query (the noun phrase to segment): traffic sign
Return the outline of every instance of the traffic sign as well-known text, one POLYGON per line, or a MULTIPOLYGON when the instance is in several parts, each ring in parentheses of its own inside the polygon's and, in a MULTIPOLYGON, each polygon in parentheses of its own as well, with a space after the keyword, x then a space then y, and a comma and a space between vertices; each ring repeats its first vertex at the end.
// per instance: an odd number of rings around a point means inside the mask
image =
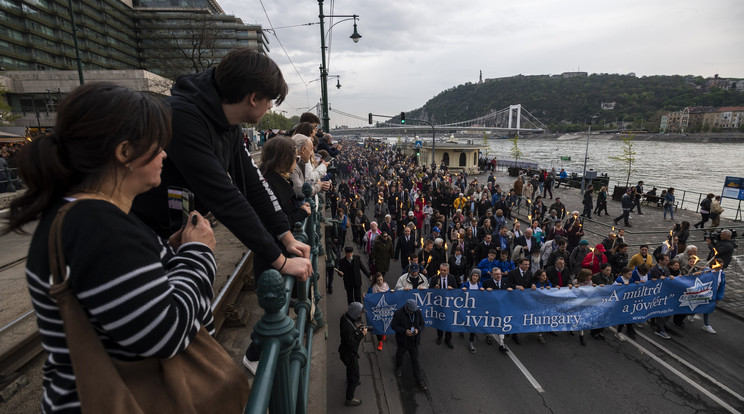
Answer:
POLYGON ((417 148, 421 148, 422 146, 422 142, 421 140, 417 140, 416 142, 415 140, 415 147, 417 148))

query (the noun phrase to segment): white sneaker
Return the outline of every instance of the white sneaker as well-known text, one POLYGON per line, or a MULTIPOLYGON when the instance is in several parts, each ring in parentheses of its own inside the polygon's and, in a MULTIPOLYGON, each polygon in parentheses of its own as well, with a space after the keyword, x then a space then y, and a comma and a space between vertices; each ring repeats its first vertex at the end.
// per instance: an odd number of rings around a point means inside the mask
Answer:
POLYGON ((704 325, 702 328, 702 330, 711 334, 716 334, 716 331, 709 325, 704 325))
POLYGON ((619 340, 621 342, 625 342, 626 340, 625 336, 621 333, 620 332, 616 332, 615 334, 615 338, 619 340))
POLYGON ((694 315, 689 315, 685 318, 691 323, 693 323, 695 319, 694 315))
POLYGON ((694 314, 694 319, 696 320, 700 320, 701 318, 700 314, 694 314))
POLYGON ((246 356, 244 356, 243 360, 243 364, 255 377, 258 367, 259 361, 249 361, 246 356))
POLYGON ((664 331, 658 330, 654 332, 656 335, 666 340, 668 340, 672 338, 664 331))

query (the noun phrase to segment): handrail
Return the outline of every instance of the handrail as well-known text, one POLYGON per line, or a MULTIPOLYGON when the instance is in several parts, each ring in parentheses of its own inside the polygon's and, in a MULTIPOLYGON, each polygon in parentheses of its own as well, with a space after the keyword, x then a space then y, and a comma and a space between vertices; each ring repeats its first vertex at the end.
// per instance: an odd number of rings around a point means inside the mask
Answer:
POLYGON ((258 279, 257 292, 259 306, 264 309, 265 313, 256 324, 252 336, 254 344, 262 351, 250 398, 244 412, 248 414, 262 414, 266 411, 280 413, 307 413, 311 348, 315 330, 323 325, 323 316, 319 308, 315 307, 312 315, 313 303, 317 304, 320 299, 317 289, 318 272, 317 265, 319 238, 318 228, 321 215, 316 206, 310 183, 304 183, 303 193, 310 204, 312 213, 301 223, 296 223, 293 232, 296 240, 310 244, 313 273, 308 281, 296 282, 294 277, 288 275, 282 276, 278 271, 271 269, 264 271, 258 279), (297 297, 293 307, 297 316, 294 322, 288 315, 292 292, 296 288, 297 297))

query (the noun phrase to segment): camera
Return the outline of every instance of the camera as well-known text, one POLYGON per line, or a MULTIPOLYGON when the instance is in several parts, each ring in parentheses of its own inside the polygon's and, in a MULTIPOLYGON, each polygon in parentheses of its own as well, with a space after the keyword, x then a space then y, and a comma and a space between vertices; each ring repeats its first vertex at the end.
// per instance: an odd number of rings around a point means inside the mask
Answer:
MULTIPOLYGON (((703 236, 705 240, 709 239, 713 242, 718 240, 719 242, 722 229, 718 229, 714 230, 708 230, 704 231, 703 236)), ((736 238, 737 237, 737 233, 735 229, 728 229, 731 233, 731 238, 732 240, 736 238)))

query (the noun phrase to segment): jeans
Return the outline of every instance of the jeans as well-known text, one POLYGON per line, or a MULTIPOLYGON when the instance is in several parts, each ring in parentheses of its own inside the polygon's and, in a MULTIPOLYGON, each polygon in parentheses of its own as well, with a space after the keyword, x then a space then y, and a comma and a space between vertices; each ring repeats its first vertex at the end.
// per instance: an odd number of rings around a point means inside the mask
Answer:
POLYGON ((674 208, 673 204, 666 204, 664 208, 664 212, 663 216, 666 220, 667 212, 670 214, 670 218, 673 219, 674 219, 674 208))

